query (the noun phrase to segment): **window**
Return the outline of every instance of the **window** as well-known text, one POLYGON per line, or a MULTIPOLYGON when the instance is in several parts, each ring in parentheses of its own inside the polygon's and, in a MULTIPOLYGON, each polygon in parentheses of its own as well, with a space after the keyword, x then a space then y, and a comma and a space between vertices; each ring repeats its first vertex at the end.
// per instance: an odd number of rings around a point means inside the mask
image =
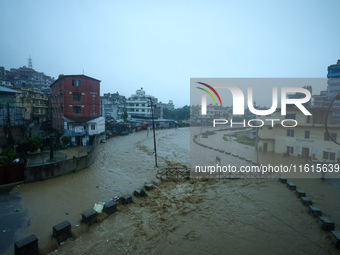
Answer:
MULTIPOLYGON (((331 141, 331 140, 325 131, 324 136, 324 140, 327 141, 331 141)), ((329 133, 329 134, 332 138, 332 139, 336 141, 336 138, 337 134, 335 133, 329 133)))
POLYGON ((79 106, 73 106, 73 113, 81 113, 81 107, 79 106))
POLYGON ((294 130, 290 129, 287 129, 287 136, 294 137, 294 130))
POLYGON ((81 86, 81 81, 79 80, 72 80, 72 86, 79 87, 81 86))
POLYGON ((81 93, 73 93, 73 101, 81 101, 81 93))
POLYGON ((310 123, 311 121, 311 116, 307 116, 307 118, 306 123, 310 123))
POLYGON ((335 160, 335 153, 329 152, 325 152, 324 150, 323 155, 323 159, 328 160, 335 160))
POLYGON ((309 139, 310 137, 310 131, 305 131, 305 139, 309 139))
POLYGON ((286 151, 291 154, 295 153, 294 152, 294 147, 290 146, 287 146, 287 150, 286 151))
POLYGON ((95 130, 95 125, 93 124, 91 124, 91 130, 95 130))
POLYGON ((296 117, 296 114, 286 114, 285 120, 286 119, 294 119, 295 121, 296 117))

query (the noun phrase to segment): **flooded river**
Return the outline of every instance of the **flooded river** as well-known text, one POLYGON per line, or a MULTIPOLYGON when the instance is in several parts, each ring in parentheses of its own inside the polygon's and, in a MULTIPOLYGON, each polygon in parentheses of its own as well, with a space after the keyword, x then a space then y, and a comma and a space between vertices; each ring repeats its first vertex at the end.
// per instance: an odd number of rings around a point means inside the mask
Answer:
MULTIPOLYGON (((58 254, 145 254, 279 254, 286 253, 313 254, 336 254, 336 250, 331 245, 326 233, 320 229, 315 219, 306 213, 306 209, 291 191, 275 179, 221 180, 174 182, 165 182, 149 193, 149 198, 134 198, 135 202, 128 206, 119 206, 119 211, 102 222, 88 228, 80 224, 81 214, 103 200, 107 201, 118 195, 131 194, 133 190, 155 179, 157 170, 154 158, 152 133, 139 132, 126 136, 113 138, 98 146, 96 150, 96 159, 91 166, 76 173, 48 180, 22 185, 12 191, 22 198, 22 211, 26 216, 25 222, 30 222, 15 234, 17 239, 33 234, 38 237, 40 250, 42 254, 57 250, 58 254), (53 226, 67 219, 72 225, 72 231, 79 238, 57 247, 55 240, 51 238, 53 226)), ((183 129, 156 130, 158 163, 158 167, 190 167, 190 148, 190 134, 190 128, 183 129)), ((340 222, 338 201, 333 200, 340 196, 339 189, 318 180, 296 180, 297 184, 303 186, 310 195, 314 195, 321 208, 336 222, 340 222)), ((232 142, 225 146, 236 152, 254 160, 257 156, 253 147, 232 142)), ((201 138, 201 142, 213 143, 213 139, 222 139, 224 132, 217 132, 212 140, 201 138)), ((207 150, 205 158, 214 162, 217 154, 207 150)), ((273 160, 274 154, 260 155, 260 160, 273 160)), ((243 164, 243 160, 221 158, 239 165, 243 164)), ((12 255, 14 247, 10 247, 7 253, 12 255)))

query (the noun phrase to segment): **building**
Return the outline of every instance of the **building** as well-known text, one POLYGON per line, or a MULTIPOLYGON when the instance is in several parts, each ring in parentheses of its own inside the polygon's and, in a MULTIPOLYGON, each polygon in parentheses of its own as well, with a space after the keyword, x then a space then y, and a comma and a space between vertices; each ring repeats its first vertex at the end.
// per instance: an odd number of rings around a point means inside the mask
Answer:
MULTIPOLYGON (((137 90, 135 94, 131 95, 131 97, 126 100, 126 110, 129 116, 133 118, 148 118, 152 117, 152 114, 150 106, 149 107, 150 100, 156 105, 157 105, 158 99, 153 96, 147 95, 146 94, 142 87, 141 89, 137 90)), ((159 107, 155 107, 154 116, 156 118, 163 118, 163 108, 159 107)))
POLYGON ((325 102, 326 98, 327 90, 325 91, 320 91, 320 94, 319 95, 315 95, 311 96, 313 97, 313 107, 320 108, 325 107, 326 103, 325 102))
POLYGON ((71 144, 74 146, 89 144, 92 134, 101 130, 91 130, 96 126, 91 126, 93 121, 97 119, 95 122, 101 127, 101 122, 105 121, 103 117, 100 118, 100 81, 96 79, 83 75, 60 75, 58 79, 50 87, 50 92, 51 96, 50 101, 52 108, 52 125, 54 129, 66 135, 71 137, 71 144))
MULTIPOLYGON (((303 93, 293 93, 295 94, 291 94, 287 95, 287 98, 292 99, 302 99, 306 97, 307 96, 303 93)), ((307 108, 311 108, 312 106, 312 100, 307 101, 309 102, 303 103, 303 105, 307 108)), ((303 86, 303 88, 309 91, 312 96, 312 86, 303 86)), ((291 105, 287 105, 287 107, 295 107, 297 106, 293 105, 289 104, 291 105)))
POLYGON ((2 75, 2 67, 0 67, 0 80, 6 81, 16 88, 20 88, 20 87, 33 89, 41 91, 45 96, 49 96, 50 86, 55 80, 54 78, 44 74, 43 72, 38 72, 32 68, 32 61, 29 57, 29 66, 27 67, 25 66, 17 68, 11 68, 10 71, 4 71, 5 75, 2 75))
POLYGON ((165 108, 169 110, 174 110, 174 107, 173 100, 169 100, 169 103, 164 103, 160 102, 159 101, 158 106, 164 109, 165 108))
POLYGON ((121 119, 121 115, 126 111, 126 100, 125 96, 121 96, 118 92, 113 94, 109 93, 105 93, 103 94, 105 95, 100 97, 100 116, 107 117, 111 117, 115 119, 116 120, 121 119))
MULTIPOLYGON (((257 119, 263 119, 264 125, 258 130, 259 150, 265 152, 273 152, 281 154, 288 152, 291 156, 295 156, 310 159, 332 161, 338 161, 340 157, 340 150, 339 146, 330 140, 325 130, 325 119, 327 108, 308 108, 312 115, 310 116, 305 116, 298 108, 287 108, 287 116, 281 116, 280 109, 269 116, 257 116, 257 119), (281 121, 285 119, 293 119, 297 121, 297 126, 291 128, 282 126, 281 121), (276 119, 273 127, 271 121, 265 121, 265 119, 276 119)), ((340 123, 332 123, 329 115, 328 120, 328 127, 330 134, 335 141, 340 141, 340 123)), ((284 125, 294 125, 294 121, 286 121, 284 125)))
POLYGON ((213 124, 213 120, 216 119, 223 119, 228 120, 233 119, 232 111, 232 107, 217 106, 210 104, 211 105, 207 105, 207 114, 205 115, 201 115, 201 106, 199 105, 190 107, 190 124, 194 126, 202 126, 200 125, 207 126, 212 126, 213 124))
MULTIPOLYGON (((328 86, 327 91, 325 102, 325 107, 328 107, 335 96, 339 93, 340 93, 340 60, 338 60, 336 64, 328 66, 328 72, 327 76, 328 80, 327 82, 328 86)), ((340 100, 335 100, 332 106, 334 110, 333 111, 331 119, 332 119, 332 122, 340 122, 340 100)))
POLYGON ((18 107, 19 105, 22 109, 22 113, 24 120, 28 123, 42 123, 42 122, 47 120, 48 98, 44 96, 42 92, 38 90, 26 88, 19 88, 15 90, 22 92, 19 94, 17 94, 16 100, 18 107))
POLYGON ((11 130, 14 140, 18 141, 22 140, 25 136, 25 130, 21 127, 25 127, 25 121, 22 114, 23 110, 22 108, 16 104, 16 96, 21 94, 21 92, 4 87, 0 86, 0 143, 1 147, 6 144, 5 126, 9 126, 11 130))

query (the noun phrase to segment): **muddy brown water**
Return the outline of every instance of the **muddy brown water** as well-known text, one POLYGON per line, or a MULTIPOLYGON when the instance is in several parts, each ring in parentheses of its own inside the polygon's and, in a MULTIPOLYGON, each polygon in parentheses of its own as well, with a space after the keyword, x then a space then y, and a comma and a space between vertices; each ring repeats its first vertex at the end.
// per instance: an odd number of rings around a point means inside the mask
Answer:
MULTIPOLYGON (((195 181, 180 183, 166 182, 149 194, 149 199, 135 199, 135 203, 126 207, 119 207, 119 212, 90 228, 84 227, 80 222, 82 212, 92 208, 95 202, 107 201, 118 195, 131 194, 133 190, 155 179, 157 169, 154 161, 152 133, 138 132, 128 136, 111 138, 98 146, 96 159, 91 166, 76 173, 44 181, 21 185, 12 192, 18 192, 22 199, 22 210, 27 213, 30 225, 17 239, 33 234, 38 237, 41 253, 45 254, 51 251, 63 254, 113 254, 164 254, 240 254, 270 254, 279 253, 318 254, 336 254, 327 234, 321 231, 314 218, 306 213, 306 209, 291 191, 275 180, 266 179, 244 180, 231 180, 200 182, 195 181), (59 247, 51 237, 53 226, 67 219, 72 225, 72 230, 78 238, 59 247)), ((175 166, 180 167, 190 166, 190 149, 200 151, 200 148, 190 147, 190 128, 180 129, 156 130, 158 162, 159 168, 175 166)), ((338 198, 340 194, 339 190, 328 184, 314 179, 309 180, 297 179, 296 183, 309 193, 326 213, 336 222, 340 222, 338 198)), ((227 145, 234 152, 255 160, 256 154, 253 147, 232 142, 227 145)), ((260 155, 260 162, 283 160, 281 155, 267 154, 260 155)), ((210 137, 214 139, 200 139, 208 145, 214 145, 214 140, 221 140, 225 131, 220 131, 210 137)), ((207 150, 201 158, 214 163, 218 152, 207 150)), ((223 160, 239 166, 245 162, 235 158, 228 158, 223 155, 223 160)), ((8 254, 12 254, 13 249, 9 249, 8 254)))

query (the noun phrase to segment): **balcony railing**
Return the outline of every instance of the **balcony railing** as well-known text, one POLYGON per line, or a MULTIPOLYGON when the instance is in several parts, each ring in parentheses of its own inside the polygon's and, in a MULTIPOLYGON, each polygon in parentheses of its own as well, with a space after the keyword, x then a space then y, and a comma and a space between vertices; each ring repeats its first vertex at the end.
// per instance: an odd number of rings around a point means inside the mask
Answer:
POLYGON ((66 130, 65 128, 64 133, 64 135, 69 136, 81 136, 88 135, 88 134, 87 130, 83 130, 82 132, 76 132, 72 130, 66 130))

